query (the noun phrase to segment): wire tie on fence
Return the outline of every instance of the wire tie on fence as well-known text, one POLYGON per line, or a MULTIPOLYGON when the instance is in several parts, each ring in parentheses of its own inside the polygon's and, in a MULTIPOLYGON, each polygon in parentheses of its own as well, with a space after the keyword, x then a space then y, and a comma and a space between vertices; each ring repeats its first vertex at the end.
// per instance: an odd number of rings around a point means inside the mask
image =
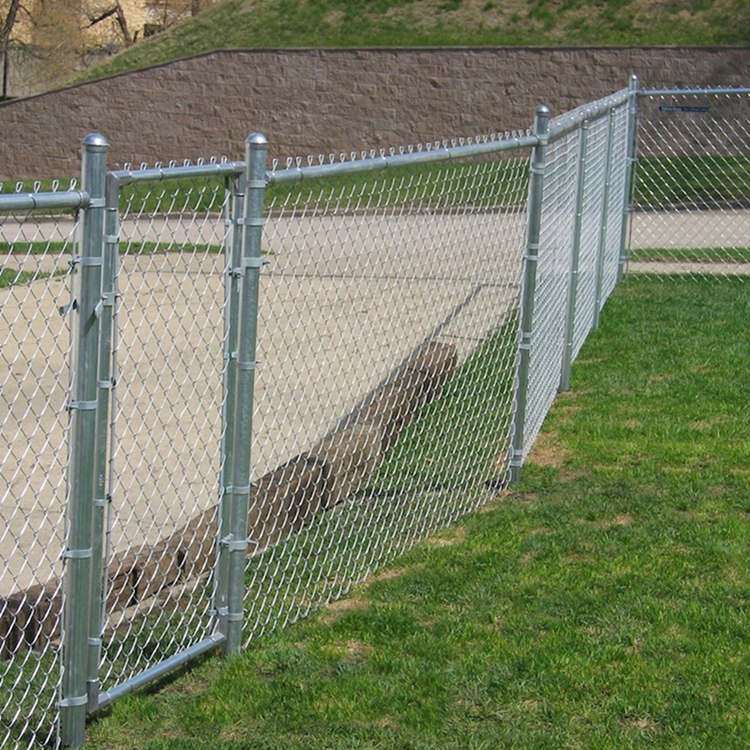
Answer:
POLYGON ((61 699, 57 705, 60 708, 67 708, 72 707, 83 706, 88 704, 88 698, 87 694, 82 696, 79 696, 61 699))
POLYGON ((67 549, 63 552, 62 557, 64 559, 88 559, 92 558, 93 554, 92 548, 86 548, 84 549, 67 549))
POLYGON ((226 547, 229 552, 240 551, 245 551, 248 547, 248 539, 242 539, 240 540, 231 540, 227 542, 226 547))
POLYGON ((69 410, 96 410, 98 403, 96 400, 92 401, 84 401, 70 400, 66 408, 69 410))
POLYGON ((66 305, 62 306, 58 308, 60 315, 64 317, 72 310, 78 310, 78 305, 77 300, 74 299, 73 301, 66 305))

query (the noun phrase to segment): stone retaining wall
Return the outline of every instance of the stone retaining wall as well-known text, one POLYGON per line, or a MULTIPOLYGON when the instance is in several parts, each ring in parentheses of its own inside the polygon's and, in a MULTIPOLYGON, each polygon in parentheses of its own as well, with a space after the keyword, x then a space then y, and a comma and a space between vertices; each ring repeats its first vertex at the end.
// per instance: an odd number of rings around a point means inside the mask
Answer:
POLYGON ((110 140, 110 166, 223 155, 242 159, 244 139, 252 131, 263 131, 270 140, 272 156, 347 152, 370 147, 397 146, 449 137, 529 127, 535 104, 545 102, 556 114, 626 86, 629 73, 636 72, 644 86, 747 86, 750 48, 460 48, 219 51, 0 105, 0 178, 12 179, 78 175, 80 168, 80 141, 88 132, 99 131, 110 140))

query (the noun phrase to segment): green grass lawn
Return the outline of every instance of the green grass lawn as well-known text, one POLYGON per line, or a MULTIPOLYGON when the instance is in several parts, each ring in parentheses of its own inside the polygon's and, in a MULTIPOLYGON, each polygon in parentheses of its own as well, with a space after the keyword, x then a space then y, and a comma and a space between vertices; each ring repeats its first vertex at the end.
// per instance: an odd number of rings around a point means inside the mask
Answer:
POLYGON ((170 30, 135 45, 84 75, 88 78, 117 73, 215 49, 232 48, 489 45, 641 45, 686 44, 703 45, 746 44, 750 35, 750 11, 745 0, 656 0, 647 3, 636 0, 611 0, 605 3, 588 0, 419 0, 256 0, 227 0, 170 30))
POLYGON ((747 626, 750 585, 747 557, 750 522, 750 403, 747 374, 750 369, 750 294, 746 283, 735 280, 656 279, 629 279, 616 290, 573 370, 572 391, 557 400, 524 470, 522 485, 497 496, 491 505, 412 550, 349 597, 288 628, 257 640, 245 653, 226 662, 211 658, 151 691, 126 697, 88 726, 89 746, 96 748, 628 748, 744 748, 750 745, 750 637, 747 626))

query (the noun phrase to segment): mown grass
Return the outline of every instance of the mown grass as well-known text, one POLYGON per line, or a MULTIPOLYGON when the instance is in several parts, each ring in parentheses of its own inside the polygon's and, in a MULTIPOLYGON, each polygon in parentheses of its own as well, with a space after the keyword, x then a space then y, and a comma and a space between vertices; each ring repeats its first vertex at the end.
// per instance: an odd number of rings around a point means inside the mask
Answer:
POLYGON ((634 249, 630 251, 630 261, 679 262, 726 263, 741 263, 750 262, 750 247, 713 247, 709 248, 652 248, 634 249))
POLYGON ((375 0, 306 0, 302 3, 291 0, 227 0, 176 27, 132 47, 86 74, 85 79, 123 72, 214 49, 271 47, 445 46, 600 45, 746 44, 750 35, 750 12, 744 0, 695 0, 667 1, 615 0, 605 3, 588 0, 507 0, 498 3, 481 0, 375 0))
POLYGON ((746 626, 750 588, 747 558, 750 506, 747 373, 750 369, 749 297, 745 283, 736 280, 629 279, 618 287, 573 370, 572 391, 558 400, 527 463, 522 485, 497 497, 494 504, 416 548, 343 601, 287 629, 258 640, 245 653, 226 662, 211 658, 157 690, 124 698, 88 727, 91 748, 527 748, 598 747, 744 748, 750 744, 750 637, 746 626))
POLYGON ((733 206, 746 207, 750 205, 750 156, 730 156, 650 157, 639 157, 636 169, 634 203, 639 207, 667 208, 671 206, 686 206, 702 208, 733 206))

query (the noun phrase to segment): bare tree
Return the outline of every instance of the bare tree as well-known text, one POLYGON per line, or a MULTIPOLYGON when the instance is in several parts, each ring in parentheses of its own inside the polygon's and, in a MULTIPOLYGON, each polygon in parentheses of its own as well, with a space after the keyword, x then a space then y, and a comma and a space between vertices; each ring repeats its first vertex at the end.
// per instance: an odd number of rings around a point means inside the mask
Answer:
POLYGON ((0 29, 0 56, 2 56, 2 85, 1 89, 0 100, 4 100, 8 98, 9 52, 11 44, 13 31, 17 22, 19 11, 25 10, 21 4, 20 0, 10 0, 7 6, 3 23, 0 29))
POLYGON ((134 41, 134 37, 131 37, 128 29, 126 16, 119 1, 115 2, 112 6, 102 11, 94 13, 88 12, 88 29, 113 16, 114 16, 125 44, 128 45, 134 41))

